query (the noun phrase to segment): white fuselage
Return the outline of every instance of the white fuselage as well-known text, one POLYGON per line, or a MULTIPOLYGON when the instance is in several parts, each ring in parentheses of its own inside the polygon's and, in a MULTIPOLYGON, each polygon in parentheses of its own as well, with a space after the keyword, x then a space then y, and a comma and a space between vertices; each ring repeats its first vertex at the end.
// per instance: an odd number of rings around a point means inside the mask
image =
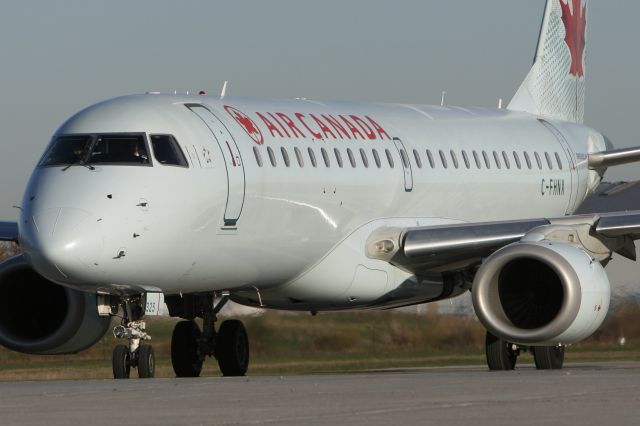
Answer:
POLYGON ((173 96, 148 94, 118 98, 89 107, 68 120, 54 135, 117 133, 169 134, 175 137, 188 160, 189 167, 166 166, 154 160, 152 166, 96 165, 93 171, 82 165, 37 167, 26 190, 20 224, 21 243, 34 267, 52 281, 90 291, 159 291, 170 294, 230 289, 239 302, 289 309, 339 309, 432 300, 441 296, 441 280, 421 281, 385 262, 365 257, 365 239, 379 226, 415 226, 561 216, 572 213, 599 181, 598 174, 587 169, 586 154, 606 149, 603 136, 587 127, 563 122, 543 122, 532 115, 492 109, 349 103, 325 103, 302 100, 278 101, 200 96, 173 96), (330 162, 326 167, 323 149, 330 162), (374 150, 381 161, 377 167, 374 150))

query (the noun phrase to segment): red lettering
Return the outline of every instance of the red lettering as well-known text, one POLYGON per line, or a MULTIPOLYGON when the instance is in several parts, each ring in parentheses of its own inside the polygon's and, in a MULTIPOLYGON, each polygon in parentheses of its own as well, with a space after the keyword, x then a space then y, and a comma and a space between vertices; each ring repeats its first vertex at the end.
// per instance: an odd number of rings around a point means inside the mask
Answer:
POLYGON ((311 134, 314 137, 318 139, 322 139, 322 135, 319 133, 312 130, 306 123, 303 119, 305 117, 303 114, 299 113, 295 113, 296 118, 302 123, 302 124, 311 134))
POLYGON ((256 115, 261 118, 264 123, 269 130, 272 136, 276 137, 277 132, 278 136, 282 138, 283 136, 282 134, 274 124, 267 118, 260 113, 256 111, 256 115))
POLYGON ((366 139, 364 135, 346 118, 342 115, 338 115, 347 126, 351 132, 355 140, 356 139, 358 134, 362 139, 366 139))
POLYGON ((386 139, 392 139, 387 133, 378 123, 368 116, 364 116, 371 124, 377 132, 381 139, 384 139, 386 136, 386 139))
POLYGON ((312 114, 310 114, 310 116, 318 125, 326 138, 328 133, 329 134, 330 134, 332 139, 336 139, 335 135, 327 125, 322 121, 316 117, 312 114))
POLYGON ((273 114, 269 113, 267 113, 280 127, 283 131, 287 137, 291 137, 290 136, 287 130, 284 126, 273 114))
POLYGON ((281 118, 290 129, 292 132, 294 137, 297 136, 304 138, 306 137, 304 134, 288 116, 283 113, 282 113, 277 112, 276 115, 281 118))
POLYGON ((350 115, 350 116, 359 127, 366 133, 367 137, 371 140, 376 139, 376 135, 369 125, 360 118, 354 115, 350 115))
POLYGON ((341 123, 334 117, 330 115, 325 115, 323 114, 322 116, 334 129, 341 139, 343 139, 343 136, 349 139, 351 139, 350 135, 341 123))

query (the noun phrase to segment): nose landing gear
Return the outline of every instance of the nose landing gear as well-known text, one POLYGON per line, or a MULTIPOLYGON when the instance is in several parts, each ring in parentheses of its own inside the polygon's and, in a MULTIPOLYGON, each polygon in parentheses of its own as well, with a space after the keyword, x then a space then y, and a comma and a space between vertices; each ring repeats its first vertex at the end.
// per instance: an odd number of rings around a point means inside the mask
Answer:
POLYGON ((235 320, 228 320, 223 322, 216 334, 215 327, 217 315, 230 298, 223 294, 217 304, 213 293, 199 295, 185 295, 182 301, 183 307, 182 317, 187 319, 176 324, 172 335, 171 350, 172 366, 177 377, 198 377, 201 372, 204 360, 208 356, 216 358, 220 369, 224 376, 245 376, 249 363, 249 346, 248 337, 242 322, 235 320), (196 316, 204 319, 202 332, 195 321, 196 316))
POLYGON ((152 339, 145 331, 146 326, 145 322, 141 320, 144 314, 144 296, 128 296, 121 299, 121 305, 123 308, 124 314, 120 325, 114 327, 113 332, 114 336, 119 339, 127 339, 128 345, 118 345, 114 348, 112 360, 113 373, 114 379, 129 379, 131 368, 137 368, 139 378, 152 378, 155 374, 155 357, 153 349, 151 345, 142 344, 144 341, 152 339))

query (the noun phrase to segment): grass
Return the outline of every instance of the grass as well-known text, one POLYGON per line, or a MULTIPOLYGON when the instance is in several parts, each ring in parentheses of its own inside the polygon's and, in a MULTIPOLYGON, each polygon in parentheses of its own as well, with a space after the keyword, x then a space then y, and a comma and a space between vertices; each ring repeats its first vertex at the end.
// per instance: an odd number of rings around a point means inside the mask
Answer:
MULTIPOLYGON (((464 365, 484 365, 484 329, 474 318, 428 314, 421 315, 385 311, 323 314, 313 317, 307 314, 284 314, 269 312, 259 316, 244 318, 251 342, 251 362, 249 375, 273 375, 348 372, 383 369, 464 365)), ((0 380, 106 379, 111 377, 111 350, 117 342, 109 333, 95 346, 79 354, 59 356, 31 356, 0 349, 0 380)), ((640 359, 640 310, 635 304, 619 307, 592 338, 567 349, 567 362, 622 361, 640 359), (623 333, 628 342, 623 346, 617 344, 623 333)), ((157 377, 174 377, 170 362, 170 336, 176 320, 163 318, 149 320, 147 328, 151 332, 157 359, 157 377)), ((218 376, 219 372, 214 359, 206 361, 203 376, 218 376)), ((533 361, 530 354, 524 353, 519 362, 528 363, 533 361)))

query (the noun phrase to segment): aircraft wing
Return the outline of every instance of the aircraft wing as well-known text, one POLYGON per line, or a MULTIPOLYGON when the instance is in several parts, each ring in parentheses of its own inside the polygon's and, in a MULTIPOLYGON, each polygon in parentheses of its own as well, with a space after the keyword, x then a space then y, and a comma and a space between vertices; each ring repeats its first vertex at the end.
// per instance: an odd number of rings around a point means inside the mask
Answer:
POLYGON ((416 274, 426 270, 439 272, 461 270, 477 265, 485 258, 500 248, 517 241, 536 228, 548 225, 557 225, 563 227, 580 227, 599 240, 612 251, 635 261, 636 256, 634 240, 640 239, 640 210, 612 213, 595 213, 557 218, 545 218, 516 221, 505 221, 422 227, 400 228, 380 228, 374 231, 368 239, 366 246, 367 256, 385 261, 416 274))
POLYGON ((11 241, 18 242, 18 226, 17 222, 0 222, 0 241, 11 241))

